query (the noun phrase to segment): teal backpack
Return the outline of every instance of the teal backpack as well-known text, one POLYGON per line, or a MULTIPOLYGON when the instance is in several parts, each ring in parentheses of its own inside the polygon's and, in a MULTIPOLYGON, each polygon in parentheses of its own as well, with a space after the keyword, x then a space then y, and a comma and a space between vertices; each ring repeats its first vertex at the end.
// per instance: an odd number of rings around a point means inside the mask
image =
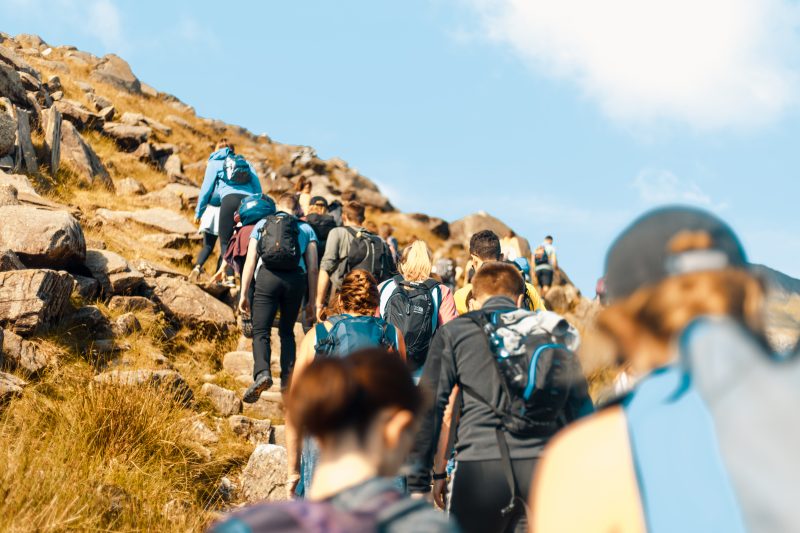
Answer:
POLYGON ((252 176, 250 166, 246 159, 241 155, 229 154, 225 159, 219 177, 230 185, 242 185, 250 183, 252 176))
POLYGON ((317 342, 315 349, 318 357, 344 357, 361 349, 376 347, 382 347, 388 349, 397 349, 397 334, 395 327, 380 318, 369 316, 354 316, 343 314, 329 318, 328 322, 332 324, 330 331, 326 330, 324 324, 317 324, 316 329, 317 342))

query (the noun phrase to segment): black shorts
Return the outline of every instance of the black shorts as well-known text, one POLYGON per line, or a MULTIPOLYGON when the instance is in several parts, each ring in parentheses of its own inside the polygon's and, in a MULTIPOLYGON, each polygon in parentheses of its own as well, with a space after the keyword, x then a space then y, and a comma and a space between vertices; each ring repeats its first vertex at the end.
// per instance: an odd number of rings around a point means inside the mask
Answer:
POLYGON ((536 270, 536 276, 540 287, 549 287, 552 285, 553 275, 553 271, 548 269, 536 270))

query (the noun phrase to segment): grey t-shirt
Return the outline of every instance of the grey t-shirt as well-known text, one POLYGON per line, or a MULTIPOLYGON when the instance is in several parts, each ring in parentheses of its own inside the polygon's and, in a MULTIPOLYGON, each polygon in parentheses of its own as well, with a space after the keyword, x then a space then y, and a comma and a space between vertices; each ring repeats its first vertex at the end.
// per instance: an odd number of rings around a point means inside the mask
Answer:
MULTIPOLYGON (((328 236, 324 254, 321 261, 320 268, 328 273, 330 276, 332 288, 332 293, 338 291, 341 287, 343 279, 347 273, 347 258, 350 251, 350 246, 354 238, 350 231, 345 227, 338 227, 331 230, 328 236)), ((356 231, 361 231, 365 228, 357 227, 351 228, 356 231)))

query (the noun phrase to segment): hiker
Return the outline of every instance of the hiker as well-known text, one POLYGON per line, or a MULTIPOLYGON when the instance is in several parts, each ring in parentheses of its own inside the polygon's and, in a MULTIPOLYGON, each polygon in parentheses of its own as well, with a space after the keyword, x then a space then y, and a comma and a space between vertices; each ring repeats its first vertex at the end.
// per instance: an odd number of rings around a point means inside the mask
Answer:
POLYGON ((311 193, 313 185, 310 181, 305 181, 302 186, 299 190, 299 197, 298 199, 300 208, 304 216, 309 213, 309 209, 311 202, 311 193))
POLYGON ((381 283, 395 273, 395 266, 387 245, 375 234, 367 231, 363 226, 365 218, 365 206, 359 202, 351 201, 343 206, 343 227, 333 229, 329 232, 325 251, 320 264, 319 284, 316 294, 316 316, 319 321, 324 320, 326 302, 333 302, 345 275, 353 269, 365 269, 381 283))
MULTIPOLYGON (((204 265, 213 252, 219 236, 219 205, 212 205, 220 201, 217 195, 215 200, 212 196, 211 203, 207 206, 199 220, 199 227, 198 231, 202 236, 202 246, 197 258, 188 278, 189 282, 196 282, 202 273, 204 265)), ((222 265, 222 255, 217 262, 218 266, 222 265)))
POLYGON ((393 236, 394 230, 392 226, 386 222, 380 225, 379 235, 389 247, 391 251, 393 259, 396 264, 400 259, 400 247, 397 239, 393 236))
POLYGON ((325 358, 314 361, 296 380, 287 404, 289 416, 305 434, 319 442, 320 454, 316 475, 308 490, 306 500, 259 504, 239 510, 211 528, 211 533, 265 533, 274 531, 313 532, 331 531, 335 532, 438 533, 455 533, 458 529, 444 514, 436 511, 425 501, 411 499, 395 488, 390 480, 402 465, 413 439, 416 418, 425 406, 424 394, 414 386, 403 363, 397 356, 382 349, 373 348, 357 352, 346 358, 325 358))
POLYGON ((509 229, 508 233, 503 238, 501 241, 501 252, 505 260, 510 261, 516 261, 520 258, 525 258, 526 260, 531 257, 531 252, 528 240, 517 235, 513 230, 509 229))
POLYGON ((800 467, 796 452, 800 439, 793 410, 800 400, 800 361, 788 361, 770 354, 764 332, 764 285, 749 269, 741 243, 728 226, 712 214, 692 208, 673 207, 652 211, 639 218, 616 239, 606 257, 605 278, 609 306, 598 315, 598 326, 616 348, 622 363, 630 365, 640 377, 632 391, 600 412, 566 429, 549 444, 536 475, 532 499, 533 531, 544 533, 567 531, 595 532, 752 531, 760 532, 795 531, 800 520, 796 499, 800 467))
POLYGON ((545 311, 535 312, 519 308, 524 299, 525 283, 515 267, 505 262, 488 262, 476 272, 473 283, 476 310, 442 326, 433 340, 424 369, 421 384, 432 391, 435 405, 422 419, 411 460, 415 467, 408 479, 410 492, 429 493, 431 477, 434 481, 434 497, 438 503, 449 504, 449 511, 465 532, 491 532, 524 531, 526 522, 525 504, 533 470, 545 444, 563 425, 594 410, 575 352, 578 342, 578 332, 557 314, 545 311), (434 452, 439 444, 444 409, 456 383, 461 387, 461 417, 455 433, 456 466, 451 479, 452 491, 448 502, 443 502, 447 473, 440 471, 431 473, 434 452))
MULTIPOLYGON (((472 234, 469 247, 470 261, 467 270, 479 271, 483 264, 488 261, 500 261, 502 256, 500 240, 496 234, 488 229, 472 234)), ((453 295, 459 315, 463 315, 470 310, 469 306, 472 299, 472 283, 468 282, 453 295)), ((523 306, 533 311, 545 310, 545 305, 534 285, 527 283, 523 306)))
POLYGON ((433 267, 432 272, 439 276, 443 284, 448 287, 451 291, 455 291, 456 281, 459 273, 454 260, 448 257, 442 257, 436 261, 433 267))
POLYGON ((318 240, 318 253, 320 261, 324 254, 329 233, 333 229, 337 227, 337 223, 332 215, 328 214, 328 209, 329 205, 326 199, 321 196, 315 196, 310 199, 309 207, 305 219, 315 232, 318 240))
POLYGON ((400 330, 406 342, 407 362, 413 378, 418 383, 431 341, 437 328, 455 318, 457 314, 452 294, 449 288, 431 278, 432 264, 432 254, 427 244, 420 239, 404 249, 398 266, 399 274, 379 285, 380 299, 378 313, 382 318, 400 330))
MULTIPOLYGON (((347 274, 337 295, 335 310, 337 314, 321 322, 304 337, 297 358, 295 377, 299 378, 303 372, 315 359, 330 357, 345 357, 357 350, 373 347, 380 347, 397 353, 402 360, 406 361, 406 348, 402 333, 396 328, 375 315, 380 299, 377 283, 372 275, 367 271, 356 269, 347 274)), ((302 496, 311 480, 316 460, 316 445, 311 441, 301 442, 298 437, 301 432, 290 418, 286 425, 286 437, 290 475, 289 482, 292 487, 297 487, 297 494, 302 496)))
POLYGON ((542 244, 537 247, 533 255, 535 273, 537 278, 537 282, 542 291, 545 296, 552 285, 555 273, 558 272, 558 267, 555 247, 553 245, 553 236, 547 235, 542 244))
MULTIPOLYGON (((217 144, 215 150, 209 157, 195 212, 195 223, 200 221, 207 207, 215 204, 219 206, 218 222, 220 250, 220 258, 224 257, 234 226, 234 215, 240 205, 242 199, 249 195, 262 193, 262 189, 256 172, 244 157, 236 154, 233 144, 223 137, 217 144)), ((234 286, 231 270, 225 284, 229 286, 234 286)), ((203 268, 196 265, 197 276, 203 268)))
POLYGON ((295 362, 296 348, 294 325, 297 320, 304 294, 308 291, 309 301, 314 301, 317 282, 317 261, 316 238, 310 226, 291 215, 297 209, 297 197, 290 193, 285 193, 277 201, 277 213, 263 219, 255 225, 252 232, 243 273, 239 309, 242 314, 251 316, 253 334, 254 382, 243 395, 243 402, 256 403, 262 392, 272 387, 270 334, 274 319, 279 311, 280 365, 281 389, 285 390, 288 385, 295 362), (255 289, 251 302, 248 296, 250 283, 255 278, 255 289))

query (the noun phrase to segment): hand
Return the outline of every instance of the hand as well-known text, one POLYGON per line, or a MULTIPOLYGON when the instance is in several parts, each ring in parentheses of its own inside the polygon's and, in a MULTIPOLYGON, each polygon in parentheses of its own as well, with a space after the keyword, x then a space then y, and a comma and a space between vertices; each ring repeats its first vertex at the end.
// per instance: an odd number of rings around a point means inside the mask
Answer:
POLYGON ((447 480, 434 480, 432 492, 435 505, 444 511, 446 509, 447 501, 447 480))
POLYGON ((195 225, 199 224, 200 220, 200 217, 196 216, 195 216, 193 220, 195 225))
POLYGON ((287 480, 286 486, 287 492, 287 499, 292 500, 297 498, 296 492, 300 479, 300 475, 296 473, 292 473, 288 475, 287 480))
POLYGON ((249 315, 250 313, 250 305, 248 300, 244 293, 240 299, 240 300, 238 308, 240 312, 244 315, 249 315))

